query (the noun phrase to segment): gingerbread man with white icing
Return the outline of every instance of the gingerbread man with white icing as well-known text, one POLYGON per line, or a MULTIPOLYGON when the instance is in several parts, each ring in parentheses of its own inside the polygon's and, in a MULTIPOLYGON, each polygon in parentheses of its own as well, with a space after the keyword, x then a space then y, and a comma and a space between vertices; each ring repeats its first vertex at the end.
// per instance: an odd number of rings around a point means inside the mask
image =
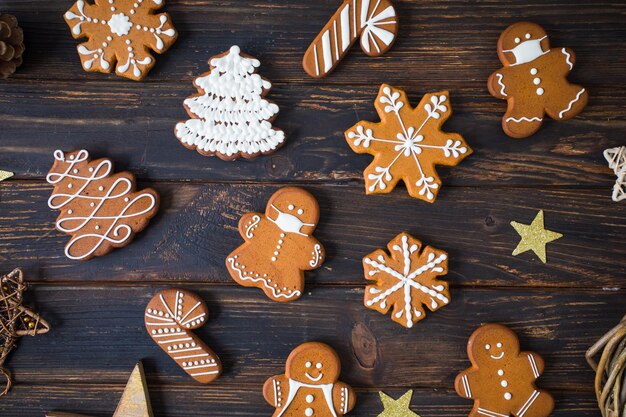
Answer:
POLYGON ((285 187, 276 192, 268 202, 265 214, 257 213, 249 213, 243 216, 239 223, 239 231, 245 242, 227 257, 226 264, 231 277, 242 286, 261 288, 270 299, 280 302, 288 302, 300 298, 304 289, 304 271, 315 269, 322 265, 325 255, 324 249, 320 242, 312 236, 319 219, 319 206, 314 197, 305 190, 294 187, 285 187))
POLYGON ((544 370, 544 360, 535 352, 520 352, 519 342, 516 333, 501 324, 486 324, 477 329, 470 337, 467 348, 472 367, 460 373, 455 379, 455 389, 460 396, 474 400, 474 407, 468 416, 473 417, 485 416, 490 417, 549 417, 554 407, 554 400, 550 394, 537 388, 534 383, 544 370))
POLYGON ((354 408, 356 401, 355 393, 350 386, 338 380, 341 366, 339 357, 333 349, 322 343, 310 342, 301 345, 292 351, 287 360, 285 374, 268 379, 264 384, 263 393, 267 402, 277 408, 272 417, 339 417, 348 413, 354 408))
POLYGON ((566 120, 577 116, 588 103, 588 94, 584 87, 570 83, 566 78, 575 65, 574 52, 567 48, 551 48, 547 33, 541 26, 526 21, 512 25, 503 32, 498 43, 498 55, 504 67, 491 75, 488 82, 489 91, 494 97, 507 100, 508 108, 502 123, 505 133, 514 138, 523 138, 531 136, 539 130, 546 114, 554 120, 566 120))

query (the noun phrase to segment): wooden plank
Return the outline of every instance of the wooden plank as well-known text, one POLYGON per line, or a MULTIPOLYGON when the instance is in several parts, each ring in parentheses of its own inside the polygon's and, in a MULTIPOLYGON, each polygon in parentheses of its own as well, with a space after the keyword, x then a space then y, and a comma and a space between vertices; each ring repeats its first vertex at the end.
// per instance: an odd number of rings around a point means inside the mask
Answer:
MULTIPOLYGON (((221 357, 225 374, 208 390, 245 384, 260 387, 269 376, 282 372, 287 357, 293 348, 307 341, 323 341, 334 347, 342 358, 343 380, 356 387, 365 388, 419 387, 425 389, 451 389, 455 375, 468 366, 466 343, 473 330, 484 322, 503 322, 518 332, 523 347, 540 353, 548 363, 541 384, 550 389, 593 392, 593 375, 584 358, 584 351, 623 316, 625 291, 581 291, 562 289, 531 290, 453 289, 451 305, 430 314, 412 330, 405 329, 384 316, 363 306, 363 287, 317 287, 296 303, 275 304, 253 291, 242 287, 194 285, 185 287, 196 292, 206 300, 210 313, 207 324, 195 332, 221 357)), ((80 287, 43 285, 33 288, 29 299, 52 325, 53 331, 35 338, 23 338, 7 363, 18 384, 51 386, 63 383, 124 383, 136 361, 143 360, 148 375, 160 383, 196 385, 152 340, 143 325, 143 313, 150 298, 163 287, 149 286, 120 286, 80 287)))
MULTIPOLYGON (((435 205, 411 199, 402 188, 387 196, 366 196, 361 183, 347 186, 306 186, 318 199, 321 206, 321 221, 316 235, 327 249, 327 260, 322 268, 307 275, 308 284, 363 284, 361 260, 364 256, 387 243, 400 232, 409 232, 431 245, 449 252, 451 257, 450 272, 447 278, 454 286, 561 286, 581 288, 623 288, 626 275, 624 236, 626 232, 623 206, 610 202, 610 189, 533 189, 445 187, 435 205), (529 225, 540 209, 546 209, 546 228, 565 234, 564 238, 548 245, 548 262, 545 266, 531 253, 511 256, 520 238, 509 224, 512 219, 529 225)), ((191 282, 232 283, 224 264, 229 253, 242 243, 237 227, 240 216, 251 211, 264 211, 267 200, 280 185, 253 185, 162 183, 152 184, 162 196, 161 212, 130 246, 86 263, 67 260, 62 251, 69 237, 56 231, 53 226, 58 213, 46 207, 52 187, 41 182, 25 181, 9 181, 0 184, 0 256, 4 270, 22 266, 32 282, 191 282)))
MULTIPOLYGON (((274 410, 263 399, 261 386, 244 385, 228 387, 182 387, 163 385, 154 385, 149 379, 151 400, 156 417, 231 417, 270 416, 274 410)), ((0 413, 9 412, 11 417, 26 417, 41 416, 46 410, 68 410, 100 417, 109 417, 114 411, 123 389, 123 385, 95 385, 68 383, 49 386, 17 386, 12 394, 0 401, 0 413)), ((411 409, 425 417, 436 416, 466 416, 471 408, 471 404, 457 396, 454 391, 425 389, 414 391, 411 409)), ((596 417, 599 413, 593 393, 576 393, 552 392, 558 402, 552 417, 596 417)), ((350 416, 375 417, 382 411, 378 391, 357 389, 357 405, 350 416)), ((387 393, 394 398, 400 397, 406 390, 392 390, 387 393)))

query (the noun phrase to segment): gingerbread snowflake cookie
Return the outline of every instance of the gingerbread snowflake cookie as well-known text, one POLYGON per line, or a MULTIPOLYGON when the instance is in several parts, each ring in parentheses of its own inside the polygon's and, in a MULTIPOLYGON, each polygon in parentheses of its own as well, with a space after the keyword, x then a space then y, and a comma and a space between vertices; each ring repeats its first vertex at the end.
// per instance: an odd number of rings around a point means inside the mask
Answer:
POLYGON ((178 289, 167 289, 156 294, 148 304, 145 313, 145 326, 152 339, 190 376, 200 383, 207 384, 218 378, 222 371, 221 361, 214 352, 192 331, 201 327, 205 324, 208 318, 208 308, 202 299, 197 295, 189 291, 178 289))
POLYGON ((194 83, 199 93, 185 100, 184 105, 191 119, 176 125, 175 135, 186 148, 193 149, 205 156, 215 155, 224 160, 234 160, 240 157, 253 158, 259 155, 273 152, 284 144, 285 136, 283 131, 271 125, 280 110, 277 105, 265 99, 273 84, 255 72, 261 64, 258 60, 248 55, 242 54, 238 46, 232 46, 230 50, 211 58, 209 62, 211 70, 197 78, 194 83))
POLYGON ((134 175, 128 172, 114 173, 112 160, 106 159, 90 160, 88 151, 84 150, 67 153, 57 150, 54 154, 55 161, 47 177, 47 181, 55 187, 48 203, 50 208, 61 211, 57 219, 56 229, 72 236, 65 248, 65 255, 72 260, 88 260, 94 257, 105 255, 115 248, 119 248, 128 245, 136 234, 145 228, 150 220, 157 212, 159 204, 159 196, 152 188, 136 191, 134 175))
POLYGON ((292 351, 287 360, 285 374, 272 377, 265 382, 263 390, 264 397, 269 404, 276 408, 273 417, 340 417, 350 412, 356 404, 356 398, 355 393, 349 385, 339 381, 341 363, 338 355, 332 348, 322 343, 310 342, 301 345, 292 351))
POLYGON ((64 16, 74 38, 89 38, 77 47, 84 71, 110 73, 115 68, 117 75, 136 80, 142 80, 155 64, 155 58, 150 54, 150 50, 163 54, 176 40, 177 34, 167 13, 154 13, 165 5, 164 0, 96 0, 93 4, 83 0, 78 0, 64 16))
POLYGON ((279 190, 269 200, 265 213, 249 213, 243 216, 239 223, 239 231, 245 242, 227 257, 226 264, 231 277, 242 286, 261 288, 269 299, 280 302, 292 301, 301 297, 304 287, 304 271, 316 269, 322 265, 325 255, 324 248, 318 240, 312 236, 319 219, 319 206, 314 197, 302 188, 287 187, 279 190))
POLYGON ((448 255, 443 251, 428 246, 423 248, 422 242, 403 232, 393 239, 388 245, 389 254, 382 249, 378 249, 363 259, 364 270, 366 279, 375 283, 366 287, 364 300, 365 306, 384 314, 392 310, 392 320, 408 328, 413 327, 415 323, 425 318, 425 306, 433 312, 450 303, 450 296, 447 282, 437 278, 448 273, 448 255))
POLYGON ((460 134, 442 132, 441 127, 452 114, 448 92, 442 92, 426 95, 415 110, 411 107, 405 92, 383 83, 376 101, 375 106, 381 119, 381 123, 360 122, 345 133, 348 144, 356 153, 368 153, 374 156, 374 160, 364 172, 367 194, 390 193, 400 180, 404 181, 410 196, 433 203, 442 184, 435 170, 435 165, 455 166, 473 152, 460 134))
POLYGON ((489 91, 496 98, 507 100, 508 108, 501 123, 506 134, 514 138, 524 138, 532 135, 539 130, 546 114, 554 120, 566 120, 574 117, 582 111, 588 102, 588 93, 583 87, 569 83, 567 76, 574 66, 575 62, 574 52, 568 48, 551 48, 547 33, 542 27, 533 23, 523 22, 512 25, 503 32, 498 42, 498 55, 504 67, 491 75, 488 82, 489 91))
POLYGON ((537 388, 534 383, 544 370, 544 360, 535 352, 520 352, 519 342, 516 334, 507 327, 497 324, 488 324, 480 327, 470 337, 467 348, 472 367, 460 373, 455 379, 455 389, 462 398, 474 399, 474 407, 469 416, 484 416, 495 417, 512 415, 516 417, 549 417, 554 407, 554 401, 551 395, 545 391, 537 388))

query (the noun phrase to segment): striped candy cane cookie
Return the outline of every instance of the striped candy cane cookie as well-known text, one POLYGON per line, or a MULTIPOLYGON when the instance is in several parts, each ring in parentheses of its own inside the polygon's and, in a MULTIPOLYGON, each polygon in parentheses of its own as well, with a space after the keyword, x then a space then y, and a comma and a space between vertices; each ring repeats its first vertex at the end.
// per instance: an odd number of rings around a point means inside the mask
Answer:
POLYGON ((182 368, 193 378, 200 383, 207 384, 215 380, 220 376, 222 369, 220 360, 211 349, 202 342, 192 331, 204 325, 208 317, 208 309, 205 303, 195 294, 188 291, 176 289, 169 289, 160 292, 148 303, 145 314, 145 323, 147 331, 155 342, 182 368))
POLYGON ((396 11, 392 4, 389 0, 344 0, 344 2, 309 47, 303 59, 303 67, 308 74, 315 78, 322 78, 331 73, 347 53, 356 40, 360 36, 362 49, 368 56, 381 56, 389 50, 397 37, 398 29, 398 20, 396 11))

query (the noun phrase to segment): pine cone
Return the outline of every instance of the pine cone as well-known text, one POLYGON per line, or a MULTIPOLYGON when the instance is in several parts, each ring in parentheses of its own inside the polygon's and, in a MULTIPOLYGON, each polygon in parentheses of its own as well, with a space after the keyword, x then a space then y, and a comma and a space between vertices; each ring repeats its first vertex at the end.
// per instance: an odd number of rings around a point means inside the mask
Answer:
POLYGON ((23 30, 19 27, 16 17, 8 14, 2 14, 0 17, 0 79, 5 79, 12 75, 22 63, 22 55, 25 49, 23 41, 23 30))

